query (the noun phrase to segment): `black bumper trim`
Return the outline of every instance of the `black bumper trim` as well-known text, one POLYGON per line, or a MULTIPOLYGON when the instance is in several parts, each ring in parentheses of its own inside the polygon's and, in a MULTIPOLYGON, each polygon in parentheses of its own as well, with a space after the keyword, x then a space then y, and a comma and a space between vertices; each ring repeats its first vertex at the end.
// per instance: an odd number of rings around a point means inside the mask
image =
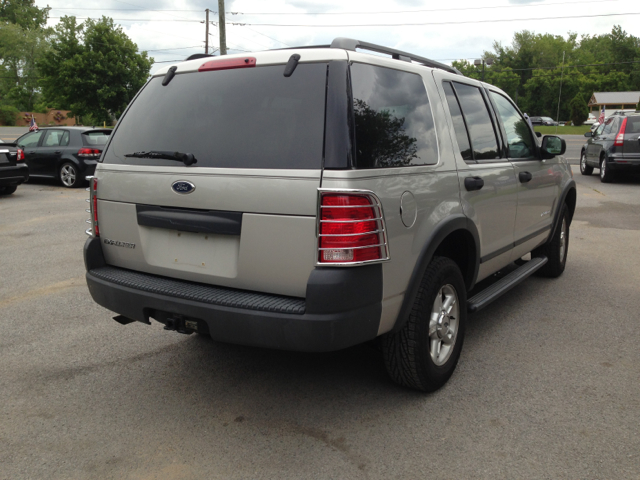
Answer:
POLYGON ((305 313, 305 300, 299 298, 258 293, 214 286, 170 278, 109 266, 90 270, 89 274, 93 277, 117 285, 128 287, 135 290, 181 299, 190 300, 207 304, 269 312, 300 315, 305 313))
MULTIPOLYGON (((348 268, 317 268, 312 271, 307 284, 306 299, 249 292, 205 285, 205 287, 241 293, 301 302, 306 306, 303 314, 297 314, 242 308, 236 306, 208 303, 198 296, 179 297, 157 288, 138 289, 139 283, 120 284, 113 281, 105 274, 116 268, 105 265, 99 238, 93 237, 87 240, 84 251, 87 283, 93 299, 102 306, 128 318, 147 323, 150 317, 164 323, 169 319, 177 316, 184 320, 194 320, 205 327, 199 330, 210 333, 215 340, 231 343, 280 349, 311 352, 332 351, 342 349, 374 339, 377 335, 382 311, 382 264, 348 268)), ((132 272, 150 279, 166 281, 199 286, 203 285, 136 272, 132 272)))

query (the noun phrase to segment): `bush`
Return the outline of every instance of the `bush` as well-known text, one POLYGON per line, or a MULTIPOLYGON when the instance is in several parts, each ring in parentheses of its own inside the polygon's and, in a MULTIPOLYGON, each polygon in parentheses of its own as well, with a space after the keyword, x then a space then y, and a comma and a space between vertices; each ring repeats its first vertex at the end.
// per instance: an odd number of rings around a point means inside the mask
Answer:
POLYGON ((569 105, 571 113, 571 119, 574 126, 579 126, 583 124, 588 118, 589 109, 588 108, 587 103, 584 99, 581 94, 578 93, 571 101, 569 105))
POLYGON ((15 126, 17 117, 19 113, 18 109, 12 106, 6 105, 0 105, 0 124, 8 126, 15 126))

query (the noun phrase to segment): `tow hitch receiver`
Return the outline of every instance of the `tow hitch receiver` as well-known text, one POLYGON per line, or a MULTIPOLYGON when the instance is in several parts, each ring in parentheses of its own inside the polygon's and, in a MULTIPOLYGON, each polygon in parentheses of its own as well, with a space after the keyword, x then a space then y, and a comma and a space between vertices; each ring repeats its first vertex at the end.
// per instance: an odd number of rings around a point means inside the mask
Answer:
POLYGON ((191 334, 198 331, 198 321, 188 320, 183 318, 179 316, 173 316, 175 317, 167 318, 163 329, 172 331, 170 330, 176 331, 179 333, 190 335, 191 334))

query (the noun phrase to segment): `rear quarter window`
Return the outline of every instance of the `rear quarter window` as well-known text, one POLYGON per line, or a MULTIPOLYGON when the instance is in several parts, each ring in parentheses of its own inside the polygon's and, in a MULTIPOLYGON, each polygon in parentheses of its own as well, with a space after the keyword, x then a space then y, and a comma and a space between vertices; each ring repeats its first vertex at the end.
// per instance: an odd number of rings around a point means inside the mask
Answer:
POLYGON ((355 162, 357 168, 378 168, 436 164, 438 160, 437 140, 429 100, 421 75, 376 66, 354 63, 351 67, 351 75, 355 129, 355 162))

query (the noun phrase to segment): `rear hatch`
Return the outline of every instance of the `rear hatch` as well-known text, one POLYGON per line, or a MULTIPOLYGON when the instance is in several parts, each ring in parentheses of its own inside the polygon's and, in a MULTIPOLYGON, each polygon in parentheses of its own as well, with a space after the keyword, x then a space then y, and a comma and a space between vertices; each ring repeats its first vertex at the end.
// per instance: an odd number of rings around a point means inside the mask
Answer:
MULTIPOLYGON (((171 74, 153 77, 129 107, 113 133, 97 169, 99 228, 106 260, 111 265, 175 278, 256 291, 304 297, 308 277, 315 264, 316 244, 317 189, 320 185, 323 157, 327 61, 301 62, 289 78, 282 75, 291 52, 266 52, 250 59, 252 67, 205 71, 197 70, 207 59, 182 64, 171 79, 171 74), (126 155, 149 151, 192 155, 197 162, 189 166, 178 160, 126 155)), ((233 63, 234 57, 225 57, 224 61, 233 63)))
POLYGON ((625 160, 640 160, 640 116, 631 115, 625 118, 627 120, 624 134, 623 155, 625 160))
POLYGON ((17 147, 15 143, 4 143, 0 142, 0 167, 6 167, 15 166, 17 157, 17 147))

